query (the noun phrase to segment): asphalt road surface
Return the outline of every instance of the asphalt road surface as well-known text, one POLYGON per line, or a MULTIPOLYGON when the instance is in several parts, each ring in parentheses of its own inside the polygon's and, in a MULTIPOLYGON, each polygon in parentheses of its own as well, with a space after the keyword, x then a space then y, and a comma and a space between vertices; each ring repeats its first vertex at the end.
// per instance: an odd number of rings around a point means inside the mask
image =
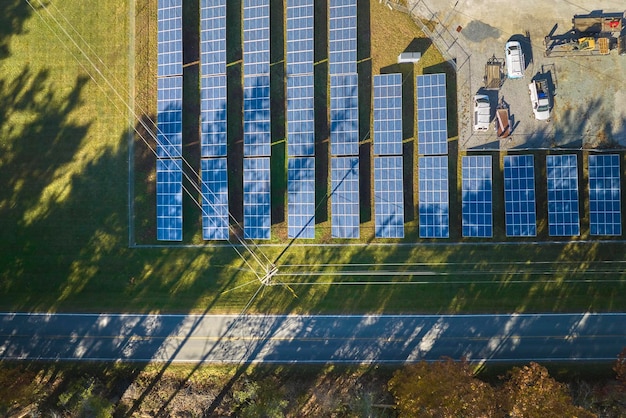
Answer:
POLYGON ((0 313, 0 359, 191 362, 231 363, 250 362, 295 363, 380 363, 436 360, 443 356, 455 358, 467 357, 470 361, 613 361, 626 345, 626 313, 610 314, 591 314, 448 315, 363 315, 357 316, 209 315, 61 314, 0 313))

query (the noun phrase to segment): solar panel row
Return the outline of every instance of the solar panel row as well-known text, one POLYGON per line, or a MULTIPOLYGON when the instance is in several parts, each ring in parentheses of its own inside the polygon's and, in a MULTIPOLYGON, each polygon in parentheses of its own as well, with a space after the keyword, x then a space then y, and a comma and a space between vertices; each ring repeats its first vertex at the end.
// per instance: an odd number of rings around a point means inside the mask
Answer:
POLYGON ((504 157, 504 186, 505 208, 506 235, 510 237, 521 237, 536 236, 536 213, 535 190, 534 159, 532 155, 512 155, 504 157))
POLYGON ((243 23, 243 54, 244 76, 261 75, 269 74, 270 54, 270 13, 269 0, 244 0, 243 11, 244 18, 243 23))
POLYGON ((226 0, 201 0, 200 5, 200 62, 201 76, 208 76, 226 74, 226 0))
POLYGON ((244 131, 243 137, 244 143, 244 157, 261 156, 271 156, 271 124, 270 101, 270 79, 269 75, 257 75, 244 77, 243 127, 244 131))
POLYGON ((439 72, 439 74, 417 75, 417 108, 418 130, 418 153, 421 155, 444 155, 448 153, 447 134, 447 115, 446 92, 446 81, 445 74, 439 72))
POLYGON ((391 74, 375 75, 373 82, 374 97, 373 116, 374 146, 374 154, 379 155, 402 155, 402 73, 391 74))
POLYGON ((228 195, 228 183, 227 158, 213 158, 201 160, 201 175, 202 183, 201 187, 202 199, 202 211, 203 239, 208 240, 229 240, 229 218, 228 195))
POLYGON ((578 191, 578 182, 577 159, 576 155, 550 155, 546 156, 547 176, 548 204, 548 214, 549 236, 576 236, 580 234, 579 208, 578 191))
POLYGON ((620 178, 620 168, 619 155, 615 154, 608 155, 588 155, 589 187, 590 229, 591 235, 622 235, 621 220, 621 201, 620 178))
POLYGON ((314 76, 311 74, 295 75, 287 77, 287 118, 288 152, 288 156, 313 156, 315 153, 315 124, 314 101, 314 76))
POLYGON ((157 159, 156 169, 157 201, 157 240, 176 241, 182 241, 182 159, 157 159))
POLYGON ((287 62, 287 75, 313 74, 314 52, 314 0, 287 0, 286 32, 287 62))
POLYGON ((375 236, 378 238, 404 238, 404 232, 403 166, 402 156, 380 156, 374 158, 374 169, 375 177, 374 181, 375 213, 375 236))
POLYGON ((288 159, 288 238, 306 238, 311 239, 315 237, 315 157, 296 157, 288 159))
POLYGON ((270 239, 271 214, 270 199, 270 157, 264 157, 262 158, 244 158, 243 163, 243 177, 244 237, 247 239, 270 239))
POLYGON ((330 90, 331 94, 330 105, 330 131, 331 155, 335 156, 358 155, 359 149, 359 125, 358 94, 358 74, 349 74, 347 75, 331 75, 330 80, 330 90))
POLYGON ((218 157, 227 156, 227 79, 226 74, 201 77, 201 88, 200 92, 201 102, 201 158, 218 157))
POLYGON ((329 71, 331 75, 346 74, 353 74, 357 72, 357 0, 329 0, 329 71))
POLYGON ((418 159, 419 170, 419 231, 420 237, 427 238, 449 238, 449 203, 448 180, 448 156, 425 156, 418 159))
POLYGON ((157 73, 158 77, 178 75, 182 75, 182 63, 183 59, 182 52, 182 0, 159 0, 157 8, 158 19, 157 20, 157 47, 158 51, 157 58, 157 73))
POLYGON ((331 229, 333 238, 359 238, 359 225, 360 221, 359 212, 359 157, 333 157, 331 160, 331 202, 332 222, 331 229))
POLYGON ((177 158, 182 156, 182 97, 183 93, 182 82, 182 76, 174 76, 170 77, 157 78, 157 158, 177 158))
POLYGON ((484 155, 477 156, 464 156, 462 159, 462 231, 464 237, 493 237, 492 195, 492 156, 484 155))

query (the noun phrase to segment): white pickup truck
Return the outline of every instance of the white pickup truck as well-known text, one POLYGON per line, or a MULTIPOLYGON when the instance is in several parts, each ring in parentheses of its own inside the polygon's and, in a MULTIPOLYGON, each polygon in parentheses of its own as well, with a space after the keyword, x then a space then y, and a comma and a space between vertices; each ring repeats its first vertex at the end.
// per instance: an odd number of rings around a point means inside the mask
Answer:
POLYGON ((505 46, 505 56, 507 71, 507 77, 513 79, 520 78, 524 77, 525 65, 525 60, 521 44, 517 41, 508 41, 505 46))
POLYGON ((529 84, 529 92, 534 116, 536 120, 550 122, 550 98, 547 80, 535 80, 529 84))
POLYGON ((473 99, 474 105, 474 131, 485 131, 489 129, 490 121, 490 106, 489 97, 486 95, 475 95, 473 99))

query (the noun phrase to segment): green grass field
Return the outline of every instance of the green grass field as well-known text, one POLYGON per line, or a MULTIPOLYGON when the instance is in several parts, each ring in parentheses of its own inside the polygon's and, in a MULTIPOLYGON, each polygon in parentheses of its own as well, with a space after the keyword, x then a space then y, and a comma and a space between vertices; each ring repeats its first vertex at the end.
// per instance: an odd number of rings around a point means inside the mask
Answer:
MULTIPOLYGON (((128 93, 129 41, 128 2, 103 2, 97 9, 77 0, 63 0, 35 11, 21 0, 9 0, 0 5, 0 66, 0 310, 53 311, 241 312, 259 288, 258 278, 230 247, 129 248, 128 191, 128 93), (75 44, 55 25, 62 24, 103 73, 97 74, 75 44)), ((275 281, 290 284, 263 287, 248 309, 257 312, 338 312, 498 312, 521 311, 624 311, 626 282, 622 262, 625 246, 621 243, 492 244, 378 245, 365 240, 360 246, 293 246, 278 259, 279 273, 275 281)), ((135 96, 137 107, 153 118, 155 79, 145 76, 154 65, 155 23, 149 17, 155 9, 155 1, 138 2, 136 10, 135 96)), ((152 155, 143 142, 135 140, 134 193, 136 242, 154 243, 154 179, 151 175, 152 155)), ((381 47, 390 36, 380 28, 397 26, 408 42, 421 36, 416 28, 406 29, 410 22, 372 1, 372 71, 391 66, 405 41, 397 41, 397 46, 381 47)), ((284 249, 284 244, 255 250, 273 263, 284 249)), ((190 221, 185 231, 199 233, 199 226, 190 221)), ((434 56, 428 67, 438 66, 434 56)), ((247 261, 258 269, 248 254, 247 261)))

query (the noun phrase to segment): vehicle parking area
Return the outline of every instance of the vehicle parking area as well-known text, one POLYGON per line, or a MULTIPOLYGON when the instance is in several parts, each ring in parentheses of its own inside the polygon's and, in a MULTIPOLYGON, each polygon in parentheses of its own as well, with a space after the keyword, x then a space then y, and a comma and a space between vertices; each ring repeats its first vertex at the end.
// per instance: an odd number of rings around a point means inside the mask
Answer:
POLYGON ((619 55, 615 48, 608 55, 586 56, 545 56, 544 38, 549 34, 557 35, 566 33, 571 29, 574 15, 624 12, 624 2, 613 0, 598 1, 590 5, 568 1, 547 2, 540 0, 521 2, 500 1, 480 2, 469 0, 445 2, 434 0, 411 0, 408 7, 417 15, 435 24, 433 42, 457 59, 458 73, 459 147, 462 151, 489 149, 621 148, 626 145, 626 55, 619 55), (522 79, 506 79, 506 67, 503 67, 504 78, 500 89, 484 89, 485 66, 490 57, 505 62, 505 43, 510 40, 518 40, 523 47, 526 68, 522 79), (539 121, 534 118, 529 95, 529 84, 535 78, 547 78, 551 91, 551 117, 549 122, 539 121), (477 132, 473 128, 473 96, 477 94, 486 94, 490 97, 492 121, 490 130, 477 132), (510 110, 512 133, 508 138, 498 138, 493 130, 496 107, 503 100, 510 110))

